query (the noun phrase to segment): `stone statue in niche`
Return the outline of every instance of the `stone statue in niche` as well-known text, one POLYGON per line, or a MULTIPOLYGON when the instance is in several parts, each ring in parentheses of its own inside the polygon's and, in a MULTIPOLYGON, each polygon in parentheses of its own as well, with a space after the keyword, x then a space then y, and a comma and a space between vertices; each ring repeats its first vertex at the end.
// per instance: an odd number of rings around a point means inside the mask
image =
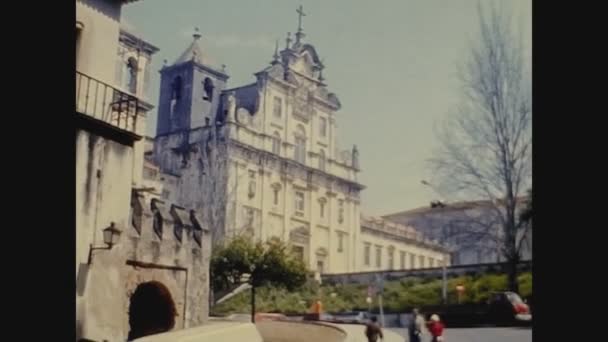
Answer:
POLYGON ((239 108, 236 112, 236 121, 241 124, 244 125, 251 125, 252 121, 251 115, 250 114, 248 110, 244 108, 239 108))
POLYGON ((356 169, 359 169, 359 152, 356 145, 354 145, 352 151, 352 167, 356 169))
POLYGON ((233 117, 236 113, 236 101, 235 97, 234 92, 227 93, 225 106, 224 108, 227 110, 226 117, 233 117))
POLYGON ((306 87, 302 86, 297 89, 294 97, 293 110, 295 116, 308 120, 310 116, 309 99, 310 96, 309 91, 306 87))

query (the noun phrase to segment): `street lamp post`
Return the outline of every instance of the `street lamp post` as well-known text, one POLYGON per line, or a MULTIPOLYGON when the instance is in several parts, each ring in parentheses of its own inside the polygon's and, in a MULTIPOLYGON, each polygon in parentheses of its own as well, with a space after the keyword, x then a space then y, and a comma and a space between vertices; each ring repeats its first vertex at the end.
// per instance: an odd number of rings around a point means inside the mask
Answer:
MULTIPOLYGON (((444 259, 442 265, 442 297, 443 303, 447 305, 447 259, 444 255, 444 259)), ((433 192, 439 196, 439 200, 438 200, 440 204, 445 205, 445 202, 440 198, 442 197, 437 190, 432 184, 425 180, 421 180, 421 183, 426 186, 430 188, 433 192)))

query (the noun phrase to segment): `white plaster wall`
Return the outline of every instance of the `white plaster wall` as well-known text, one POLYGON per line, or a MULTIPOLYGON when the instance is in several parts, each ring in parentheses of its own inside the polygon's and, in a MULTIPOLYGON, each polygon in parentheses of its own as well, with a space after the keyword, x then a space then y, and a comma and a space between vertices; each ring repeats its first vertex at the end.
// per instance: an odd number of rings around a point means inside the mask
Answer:
POLYGON ((445 254, 434 250, 396 240, 382 237, 362 231, 360 238, 357 244, 357 257, 356 262, 358 266, 358 271, 370 271, 389 270, 388 253, 388 246, 394 246, 394 270, 401 269, 400 264, 400 251, 406 252, 405 269, 411 269, 410 260, 410 255, 414 254, 416 258, 416 268, 420 268, 418 264, 418 259, 421 255, 425 257, 425 267, 428 267, 428 257, 435 259, 435 267, 439 266, 439 260, 444 260, 445 254), (365 243, 371 243, 370 256, 370 266, 364 265, 364 249, 365 243), (376 267, 376 246, 382 246, 381 267, 376 267))
POLYGON ((76 0, 76 20, 83 24, 83 28, 80 35, 80 44, 77 54, 76 69, 84 73, 111 85, 115 84, 114 79, 116 55, 118 47, 119 35, 119 25, 122 1, 94 0, 76 0))
POLYGON ((256 237, 263 240, 276 236, 288 241, 290 231, 302 226, 307 227, 311 232, 309 253, 307 258, 311 270, 316 269, 317 260, 316 253, 321 247, 330 251, 330 255, 325 260, 325 268, 327 273, 332 273, 354 271, 354 265, 349 265, 349 255, 355 248, 348 242, 357 228, 359 212, 358 205, 344 212, 345 217, 342 223, 338 222, 338 200, 346 198, 344 193, 336 196, 328 196, 328 188, 320 186, 309 187, 306 181, 293 176, 285 178, 281 176, 279 172, 239 158, 232 158, 230 173, 231 184, 228 191, 234 193, 237 208, 236 215, 233 219, 234 224, 228 224, 227 229, 243 229, 245 225, 245 208, 252 208, 256 212, 254 231, 256 237), (295 191, 302 191, 305 196, 305 209, 302 216, 296 215, 295 206, 295 191), (337 253, 337 229, 345 234, 343 252, 337 253), (250 198, 249 193, 250 171, 254 174, 255 182, 255 195, 250 198), (324 218, 321 218, 319 198, 326 199, 324 218), (274 205, 274 190, 273 185, 280 187, 278 204, 274 205))

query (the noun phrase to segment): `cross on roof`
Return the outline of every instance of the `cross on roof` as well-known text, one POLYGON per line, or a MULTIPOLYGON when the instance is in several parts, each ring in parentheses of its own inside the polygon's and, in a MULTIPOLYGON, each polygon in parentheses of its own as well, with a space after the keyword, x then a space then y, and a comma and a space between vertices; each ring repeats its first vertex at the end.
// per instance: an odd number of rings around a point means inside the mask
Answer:
POLYGON ((200 31, 199 33, 199 28, 197 27, 195 27, 193 37, 196 41, 197 40, 201 37, 200 31))
POLYGON ((298 9, 296 11, 298 14, 298 31, 302 31, 302 17, 307 15, 303 12, 303 7, 301 4, 298 9))

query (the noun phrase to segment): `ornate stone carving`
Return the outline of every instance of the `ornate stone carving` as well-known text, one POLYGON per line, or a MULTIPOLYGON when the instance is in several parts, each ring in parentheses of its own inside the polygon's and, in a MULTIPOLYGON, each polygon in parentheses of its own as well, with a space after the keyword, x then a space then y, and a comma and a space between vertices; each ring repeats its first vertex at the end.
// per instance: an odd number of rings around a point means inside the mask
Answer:
POLYGON ((310 120, 312 110, 310 102, 310 94, 309 89, 301 85, 295 92, 293 102, 293 114, 294 118, 298 119, 306 123, 310 120))

